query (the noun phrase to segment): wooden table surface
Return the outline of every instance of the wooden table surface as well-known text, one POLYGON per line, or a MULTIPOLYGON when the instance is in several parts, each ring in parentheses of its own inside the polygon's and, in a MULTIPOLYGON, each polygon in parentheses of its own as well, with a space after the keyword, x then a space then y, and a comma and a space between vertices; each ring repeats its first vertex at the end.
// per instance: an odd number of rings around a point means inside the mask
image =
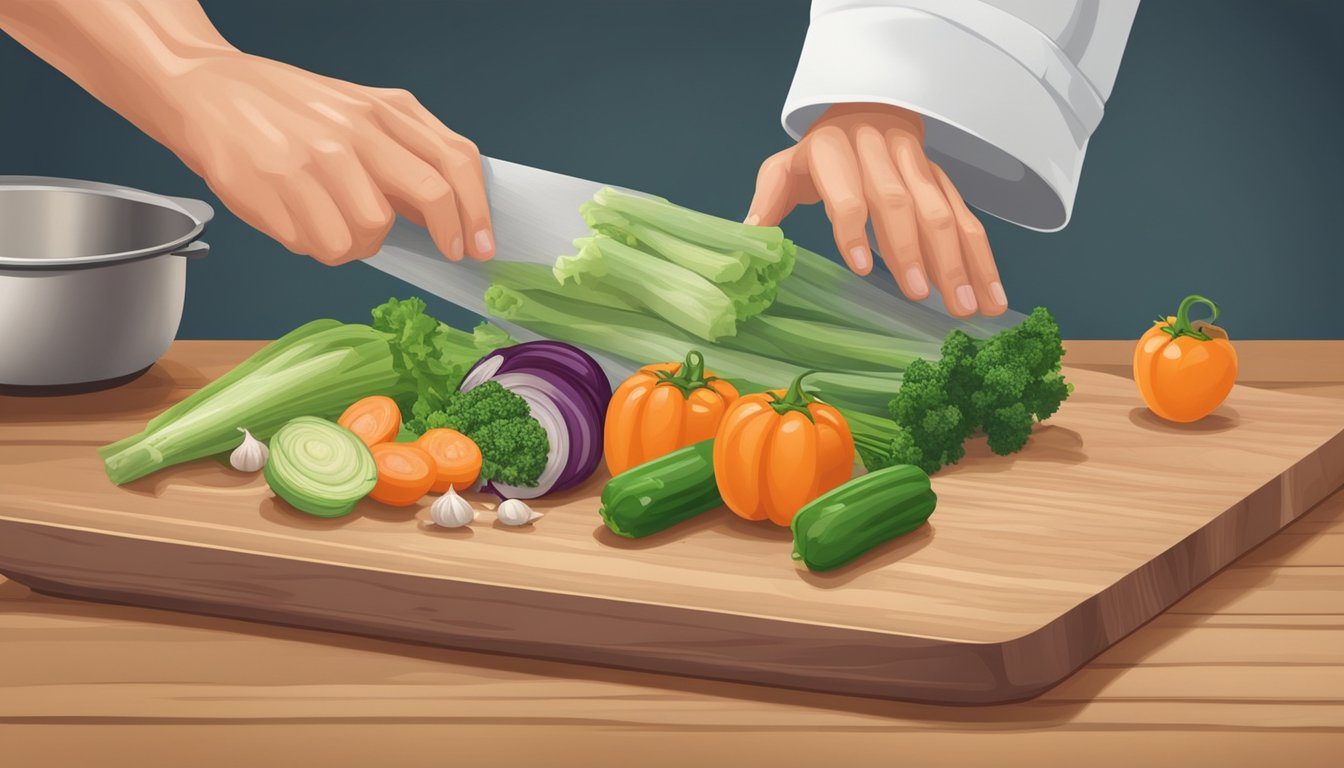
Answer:
MULTIPOLYGON (((0 578, 0 766, 178 765, 521 765, 844 764, 894 759, 918 765, 1128 765, 1134 764, 1335 765, 1344 753, 1344 494, 1342 490, 1050 691, 1026 703, 974 708, 939 707, 816 694, 466 652, 152 610, 48 598, 0 578)), ((1344 399, 1344 342, 1239 342, 1243 384, 1344 399)), ((1070 342, 1069 364, 1125 374, 1131 347, 1127 342, 1070 342)))

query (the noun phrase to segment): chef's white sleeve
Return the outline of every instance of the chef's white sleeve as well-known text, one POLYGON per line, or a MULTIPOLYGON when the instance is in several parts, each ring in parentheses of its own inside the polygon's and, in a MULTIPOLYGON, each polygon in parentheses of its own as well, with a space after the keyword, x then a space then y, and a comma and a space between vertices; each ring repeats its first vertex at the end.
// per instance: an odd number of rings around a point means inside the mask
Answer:
POLYGON ((797 140, 828 107, 841 103, 885 103, 918 112, 925 117, 927 155, 943 167, 966 201, 987 213, 1038 231, 1063 229, 1070 217, 1088 141, 1103 116, 1139 0, 813 0, 810 25, 782 117, 785 130, 797 140))

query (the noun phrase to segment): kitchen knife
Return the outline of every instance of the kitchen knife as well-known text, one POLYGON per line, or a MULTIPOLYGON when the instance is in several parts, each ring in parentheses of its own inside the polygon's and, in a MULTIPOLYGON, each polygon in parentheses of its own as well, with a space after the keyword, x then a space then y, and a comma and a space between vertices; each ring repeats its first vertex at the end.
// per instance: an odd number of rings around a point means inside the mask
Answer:
MULTIPOLYGON (((494 260, 525 262, 552 265, 558 257, 574 253, 573 240, 591 234, 579 211, 580 206, 608 185, 483 156, 483 168, 496 246, 494 260)), ((399 217, 378 253, 363 262, 471 312, 487 317, 483 296, 490 284, 489 263, 466 258, 454 263, 442 255, 425 229, 399 217)), ((630 362, 593 354, 615 384, 635 371, 637 366, 630 362)), ((516 338, 525 341, 541 338, 536 334, 492 316, 489 320, 516 338)))
MULTIPOLYGON (((581 204, 591 199, 598 190, 608 185, 487 157, 482 162, 496 246, 494 259, 552 265, 558 257, 574 253, 573 240, 591 234, 579 212, 581 204)), ((424 229, 399 217, 378 254, 366 259, 365 263, 443 299, 478 314, 486 315, 483 296, 489 285, 488 263, 466 258, 457 263, 446 260, 424 229)))

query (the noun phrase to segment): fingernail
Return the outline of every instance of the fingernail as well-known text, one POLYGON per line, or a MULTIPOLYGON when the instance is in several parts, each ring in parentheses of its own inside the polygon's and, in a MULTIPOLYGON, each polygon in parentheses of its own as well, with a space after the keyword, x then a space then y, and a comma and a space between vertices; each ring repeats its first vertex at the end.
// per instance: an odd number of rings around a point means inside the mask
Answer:
POLYGON ((1007 305, 1007 301, 1005 292, 1000 282, 995 281, 990 284, 989 290, 994 301, 1000 305, 1007 305))
POLYGON ((861 274, 867 274, 870 270, 872 265, 872 261, 870 249, 865 246, 856 246, 850 250, 850 258, 852 267, 861 274))
POLYGON ((969 285, 962 285, 956 289, 955 294, 959 304, 965 310, 974 312, 977 308, 977 304, 973 290, 969 285))
POLYGON ((928 292, 928 284, 925 276, 923 270, 918 267, 911 267, 906 274, 906 279, 908 287, 917 297, 922 298, 927 296, 928 292))
POLYGON ((457 235, 450 244, 450 255, 453 260, 461 260, 464 254, 463 241, 461 237, 457 235))
POLYGON ((752 213, 747 216, 744 222, 745 224, 751 226, 755 226, 759 224, 760 218, 757 214, 752 213))
POLYGON ((493 249, 493 240, 488 230, 480 230, 475 235, 474 240, 478 253, 484 255, 490 253, 493 249))

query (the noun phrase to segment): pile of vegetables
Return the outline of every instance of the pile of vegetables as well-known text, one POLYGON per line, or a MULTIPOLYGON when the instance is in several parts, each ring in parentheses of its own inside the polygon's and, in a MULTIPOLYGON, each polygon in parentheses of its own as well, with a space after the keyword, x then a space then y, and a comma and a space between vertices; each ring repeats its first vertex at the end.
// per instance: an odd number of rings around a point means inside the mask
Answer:
MULTIPOLYGON (((813 570, 827 570, 845 565, 876 546, 920 527, 937 505, 927 473, 911 465, 893 465, 852 480, 855 443, 848 423, 837 409, 819 401, 802 387, 806 373, 799 375, 787 389, 747 395, 718 410, 701 409, 706 422, 718 421, 711 438, 673 449, 673 441, 659 441, 666 452, 614 476, 602 490, 600 514, 609 530, 621 536, 638 539, 724 505, 743 518, 792 528, 795 558, 813 570)), ((644 401, 691 398, 679 384, 701 370, 703 361, 693 352, 680 368, 649 367, 618 388, 607 420, 644 401), (660 370, 663 379, 649 385, 647 370, 660 370)), ((651 434, 668 420, 650 414, 642 433, 651 434)))
MULTIPOLYGON (((495 518, 506 525, 527 525, 541 516, 522 501, 572 488, 590 477, 604 458, 613 476, 603 489, 600 515, 610 530, 624 537, 645 537, 721 505, 743 518, 792 528, 795 558, 814 570, 834 569, 923 524, 937 506, 928 475, 963 458, 965 441, 979 434, 1001 455, 1023 449, 1034 424, 1053 415, 1072 390, 1060 374, 1063 349, 1055 320, 1041 307, 1013 326, 994 320, 960 321, 918 304, 900 301, 838 264, 795 245, 778 228, 749 226, 606 188, 580 210, 592 232, 552 266, 491 261, 487 311, 550 340, 518 343, 498 327, 484 322, 468 333, 428 317, 423 301, 392 299, 373 310, 370 325, 317 320, 288 334, 148 423, 142 432, 99 450, 110 478, 119 485, 172 465, 231 451, 237 469, 262 472, 276 494, 299 510, 324 517, 348 514, 365 496, 388 505, 413 505, 436 493, 430 516, 440 526, 468 525, 477 513, 457 492, 479 488, 502 499, 495 518), (677 360, 645 366, 613 392, 605 373, 580 346, 628 361, 677 360), (856 459, 868 472, 853 478, 856 459)), ((1199 339, 1203 332, 1185 328, 1186 304, 1167 335, 1199 339)))
POLYGON ((799 373, 788 388, 744 395, 712 390, 702 354, 692 351, 684 363, 647 366, 616 389, 607 420, 608 442, 619 445, 622 436, 633 435, 640 452, 621 447, 608 459, 614 475, 603 490, 600 514, 610 531, 629 538, 644 537, 723 505, 739 516, 792 528, 795 558, 817 571, 842 566, 878 545, 916 529, 932 514, 937 502, 928 476, 963 457, 965 440, 982 433, 994 453, 1012 453, 1024 447, 1033 424, 1054 414, 1072 390, 1060 373, 1063 350, 1057 325, 1046 310, 1038 308, 1017 325, 980 340, 956 328, 945 337, 939 358, 912 360, 888 403, 889 417, 833 407, 803 386, 815 373, 799 373), (870 471, 851 480, 856 455, 870 471))
POLYGON ((385 504, 412 505, 429 493, 478 486, 503 498, 532 498, 575 485, 590 476, 601 460, 603 419, 611 391, 605 374, 588 354, 560 342, 517 343, 494 325, 481 324, 472 333, 454 329, 426 315, 422 300, 391 300, 373 310, 371 326, 318 319, 270 344, 221 377, 150 421, 143 431, 99 450, 110 480, 121 485, 168 466, 228 452, 235 469, 262 470, 273 491, 297 508, 318 516, 346 515, 366 495, 385 504))
MULTIPOLYGON (((1023 447, 1032 424, 1053 414, 1071 390, 1059 373, 1063 350, 1056 323, 1041 307, 1013 327, 992 319, 958 320, 913 302, 901 301, 838 264, 794 244, 778 228, 750 226, 690 210, 665 201, 604 189, 580 209, 594 236, 576 241, 578 255, 559 257, 550 276, 542 265, 497 263, 484 301, 490 314, 544 336, 631 361, 678 360, 692 347, 714 360, 719 379, 739 392, 760 393, 813 370, 807 385, 823 403, 836 407, 849 423, 860 458, 869 470, 910 463, 930 473, 961 458, 967 438, 982 432, 995 452, 1010 453, 1023 447)), ((630 464, 619 447, 613 472, 630 464)))

